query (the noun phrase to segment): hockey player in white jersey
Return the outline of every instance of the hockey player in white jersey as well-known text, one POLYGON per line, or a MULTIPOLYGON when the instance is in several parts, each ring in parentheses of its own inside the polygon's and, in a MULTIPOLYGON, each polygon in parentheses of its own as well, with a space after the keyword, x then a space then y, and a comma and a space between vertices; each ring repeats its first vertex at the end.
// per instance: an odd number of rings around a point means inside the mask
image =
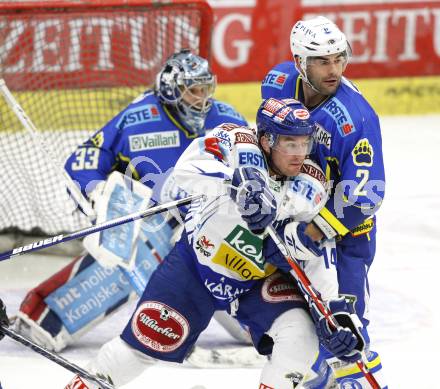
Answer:
MULTIPOLYGON (((332 313, 355 320, 348 303, 338 298, 336 274, 334 266, 334 242, 328 241, 325 247, 319 247, 304 234, 304 227, 325 203, 327 196, 323 171, 314 162, 305 159, 313 147, 316 124, 309 119, 309 113, 296 99, 278 100, 272 98, 262 102, 257 114, 258 136, 252 129, 231 124, 220 125, 208 135, 192 142, 177 163, 174 175, 181 190, 190 193, 205 192, 206 199, 193 203, 185 219, 185 226, 181 238, 152 275, 135 311, 122 334, 104 345, 88 367, 92 373, 105 377, 117 387, 121 387, 158 361, 182 362, 191 350, 200 334, 207 326, 215 311, 222 310, 229 312, 248 328, 255 347, 261 355, 272 355, 262 370, 260 388, 288 389, 306 387, 312 378, 308 374, 321 342, 337 357, 358 360, 362 349, 355 324, 352 330, 340 327, 332 331, 322 323, 324 319, 310 311, 295 282, 288 274, 290 267, 265 232, 266 227, 273 224, 324 299, 336 309, 332 313)), ((76 375, 66 389, 97 388, 76 375)))

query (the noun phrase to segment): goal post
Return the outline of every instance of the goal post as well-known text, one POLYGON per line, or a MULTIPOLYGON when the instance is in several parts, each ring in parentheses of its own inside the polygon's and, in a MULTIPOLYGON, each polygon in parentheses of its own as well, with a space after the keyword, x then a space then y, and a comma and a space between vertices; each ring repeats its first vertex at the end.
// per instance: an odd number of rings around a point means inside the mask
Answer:
MULTIPOLYGON (((139 94, 153 85, 155 77, 166 58, 176 51, 186 47, 209 59, 213 13, 208 3, 201 0, 99 0, 92 1, 0 2, 0 76, 36 127, 44 144, 51 148, 61 163, 89 136, 100 128, 139 94)), ((59 168, 55 167, 42 146, 23 126, 2 98, 0 98, 0 231, 12 229, 28 232, 37 231, 47 234, 74 230, 87 226, 87 219, 67 206, 65 184, 59 168)))

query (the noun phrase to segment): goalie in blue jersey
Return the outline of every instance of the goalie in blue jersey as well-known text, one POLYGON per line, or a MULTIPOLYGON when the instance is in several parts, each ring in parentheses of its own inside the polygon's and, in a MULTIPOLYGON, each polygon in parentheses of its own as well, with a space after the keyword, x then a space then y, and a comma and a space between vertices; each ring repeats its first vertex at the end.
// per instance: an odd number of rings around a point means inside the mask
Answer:
MULTIPOLYGON (((174 184, 167 178, 177 160, 193 139, 204 135, 206 131, 226 122, 246 126, 246 120, 233 107, 212 97, 216 86, 216 79, 206 60, 184 49, 170 57, 158 74, 154 88, 143 93, 74 151, 65 164, 65 168, 73 180, 78 183, 84 196, 92 202, 97 213, 97 222, 135 211, 152 203, 164 202, 186 195, 173 192, 174 184)), ((17 330, 50 349, 59 351, 75 341, 135 295, 134 290, 126 276, 116 264, 125 264, 140 275, 142 283, 147 281, 151 272, 171 248, 172 235, 176 227, 172 219, 166 222, 156 220, 160 227, 154 233, 134 223, 102 234, 96 234, 84 242, 87 252, 29 292, 22 303, 15 324, 17 330), (103 267, 102 262, 113 267, 103 267)))
MULTIPOLYGON (((294 98, 301 101, 310 111, 311 117, 321 126, 317 134, 318 145, 316 157, 333 186, 332 194, 326 205, 308 226, 306 232, 316 241, 337 238, 339 294, 351 296, 355 303, 356 312, 363 323, 363 335, 369 344, 367 326, 369 322, 368 307, 369 285, 367 276, 375 254, 376 244, 376 212, 384 199, 385 180, 379 119, 373 109, 354 85, 343 76, 349 60, 351 49, 346 37, 335 24, 325 17, 320 16, 306 21, 299 20, 292 28, 290 42, 293 60, 281 63, 273 67, 264 78, 261 89, 263 98, 294 98)), ((354 365, 352 370, 336 361, 335 375, 339 384, 351 382, 359 376, 359 369, 354 365)), ((381 363, 377 353, 368 350, 369 367, 380 375, 381 363)), ((317 371, 330 375, 324 357, 317 360, 317 371)))

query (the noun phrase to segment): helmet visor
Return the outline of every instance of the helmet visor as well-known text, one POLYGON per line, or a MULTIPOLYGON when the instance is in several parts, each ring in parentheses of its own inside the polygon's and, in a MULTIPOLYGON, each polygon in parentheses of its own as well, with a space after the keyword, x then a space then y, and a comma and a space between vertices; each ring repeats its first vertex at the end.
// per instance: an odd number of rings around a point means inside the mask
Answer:
POLYGON ((274 142, 272 148, 282 153, 287 155, 306 156, 313 152, 315 144, 313 135, 300 135, 296 136, 286 135, 278 135, 274 142))
POLYGON ((306 63, 307 67, 320 66, 339 65, 343 67, 347 64, 350 56, 345 50, 344 52, 336 54, 329 55, 323 56, 308 56, 306 59, 306 63))

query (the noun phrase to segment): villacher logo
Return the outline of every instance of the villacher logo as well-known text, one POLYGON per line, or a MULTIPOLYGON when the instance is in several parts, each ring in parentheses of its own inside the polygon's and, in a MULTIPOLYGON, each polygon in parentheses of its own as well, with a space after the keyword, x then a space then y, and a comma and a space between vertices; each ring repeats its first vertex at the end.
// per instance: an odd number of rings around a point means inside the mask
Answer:
POLYGON ((161 352, 171 352, 178 348, 185 340, 189 333, 189 324, 185 317, 175 310, 168 306, 162 303, 154 301, 147 301, 139 306, 132 320, 131 324, 132 332, 139 342, 151 349, 161 352))

